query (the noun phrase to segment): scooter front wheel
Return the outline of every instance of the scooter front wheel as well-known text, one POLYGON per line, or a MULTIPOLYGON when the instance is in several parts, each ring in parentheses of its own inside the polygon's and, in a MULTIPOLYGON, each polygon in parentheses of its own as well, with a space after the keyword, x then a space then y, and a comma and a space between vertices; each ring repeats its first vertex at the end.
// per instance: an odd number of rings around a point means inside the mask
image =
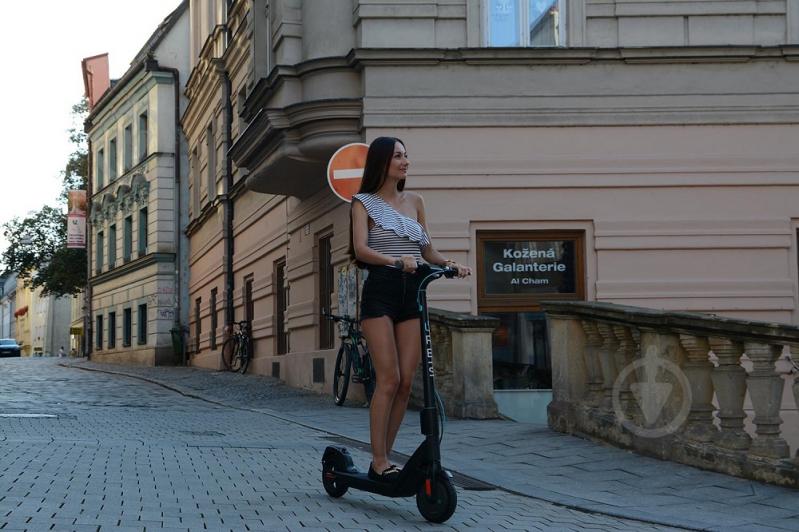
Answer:
POLYGON ((417 492, 416 498, 417 506, 421 514, 426 520, 436 523, 442 523, 448 520, 453 514, 457 505, 457 493, 449 477, 443 474, 432 480, 426 479, 420 486, 417 492))
POLYGON ((325 490, 331 497, 338 498, 344 495, 348 491, 348 486, 344 485, 336 481, 336 477, 334 467, 327 465, 323 466, 322 475, 323 486, 325 490))

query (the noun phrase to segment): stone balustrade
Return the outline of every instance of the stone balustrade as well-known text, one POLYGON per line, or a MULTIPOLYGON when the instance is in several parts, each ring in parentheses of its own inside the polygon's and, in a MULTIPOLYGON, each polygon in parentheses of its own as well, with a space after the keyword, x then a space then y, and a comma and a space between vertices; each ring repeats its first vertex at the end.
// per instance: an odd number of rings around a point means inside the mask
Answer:
MULTIPOLYGON (((446 414, 451 417, 481 419, 498 418, 498 411, 493 395, 493 368, 491 355, 492 349, 492 333, 499 323, 497 318, 485 316, 475 316, 431 308, 429 312, 437 390, 444 401, 446 414)), ((410 401, 412 406, 420 407, 423 399, 421 373, 417 370, 410 401)))
POLYGON ((548 409, 549 426, 558 431, 599 439, 646 454, 738 476, 795 487, 799 486, 799 327, 780 324, 732 319, 706 314, 661 311, 603 303, 573 302, 544 302, 548 319, 553 375, 553 400, 548 409))

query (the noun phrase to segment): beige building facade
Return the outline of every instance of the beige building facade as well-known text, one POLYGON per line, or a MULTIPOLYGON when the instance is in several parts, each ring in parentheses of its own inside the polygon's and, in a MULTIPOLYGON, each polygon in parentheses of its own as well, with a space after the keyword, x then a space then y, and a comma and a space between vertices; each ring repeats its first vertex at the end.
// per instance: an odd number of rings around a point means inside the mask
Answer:
POLYGON ((179 267, 187 247, 182 234, 185 194, 185 144, 178 120, 185 101, 181 90, 188 75, 188 4, 184 2, 164 20, 132 62, 129 70, 93 107, 87 120, 91 159, 89 240, 90 282, 88 335, 92 360, 150 365, 177 363, 182 356, 173 348, 172 329, 180 330, 187 278, 179 267))
POLYGON ((388 134, 404 139, 412 162, 407 187, 424 195, 431 238, 444 255, 472 266, 477 274, 466 280, 437 283, 430 292, 430 306, 464 313, 494 315, 500 319, 493 346, 493 375, 498 401, 516 402, 502 390, 548 390, 551 380, 541 299, 574 299, 693 311, 789 323, 799 323, 797 248, 799 181, 797 158, 799 6, 794 2, 631 2, 474 0, 401 2, 279 1, 234 2, 229 14, 218 8, 213 32, 198 31, 211 2, 192 4, 193 49, 202 50, 189 86, 190 110, 182 120, 198 153, 192 166, 192 198, 198 198, 191 235, 191 334, 197 338, 192 363, 218 368, 221 324, 247 317, 253 325, 256 372, 276 375, 295 386, 328 390, 335 342, 319 311, 338 307, 335 278, 347 266, 348 206, 331 193, 326 182, 326 161, 339 146, 388 134), (218 200, 208 201, 203 134, 210 130, 216 155, 218 200), (229 137, 207 119, 208 109, 232 113, 229 137), (199 88, 202 75, 211 78, 212 66, 227 73, 228 85, 208 80, 211 91, 199 88), (229 291, 234 315, 224 320, 220 303, 229 291))

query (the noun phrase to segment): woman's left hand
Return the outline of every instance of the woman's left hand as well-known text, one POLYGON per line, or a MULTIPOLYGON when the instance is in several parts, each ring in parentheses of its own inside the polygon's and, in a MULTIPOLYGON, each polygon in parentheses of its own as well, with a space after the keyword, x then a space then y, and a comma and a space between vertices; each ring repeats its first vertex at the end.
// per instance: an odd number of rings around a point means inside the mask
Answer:
POLYGON ((464 278, 471 275, 471 269, 467 266, 457 263, 451 262, 453 263, 448 263, 448 266, 457 270, 458 272, 458 278, 464 278))

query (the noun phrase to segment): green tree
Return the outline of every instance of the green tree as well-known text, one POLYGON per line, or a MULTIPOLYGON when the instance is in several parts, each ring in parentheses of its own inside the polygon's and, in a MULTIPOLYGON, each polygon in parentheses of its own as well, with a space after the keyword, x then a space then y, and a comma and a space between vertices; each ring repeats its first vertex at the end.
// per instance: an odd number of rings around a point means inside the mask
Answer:
POLYGON ((69 157, 62 174, 62 191, 57 200, 58 206, 45 205, 38 211, 30 213, 24 217, 16 217, 3 225, 3 233, 9 244, 2 254, 2 260, 5 272, 16 272, 29 287, 42 289, 42 293, 59 296, 75 294, 86 286, 87 249, 70 249, 66 247, 67 221, 63 208, 66 203, 68 190, 86 189, 88 174, 88 153, 85 133, 81 128, 88 111, 88 102, 84 99, 72 108, 74 126, 69 131, 69 137, 75 148, 69 157))

